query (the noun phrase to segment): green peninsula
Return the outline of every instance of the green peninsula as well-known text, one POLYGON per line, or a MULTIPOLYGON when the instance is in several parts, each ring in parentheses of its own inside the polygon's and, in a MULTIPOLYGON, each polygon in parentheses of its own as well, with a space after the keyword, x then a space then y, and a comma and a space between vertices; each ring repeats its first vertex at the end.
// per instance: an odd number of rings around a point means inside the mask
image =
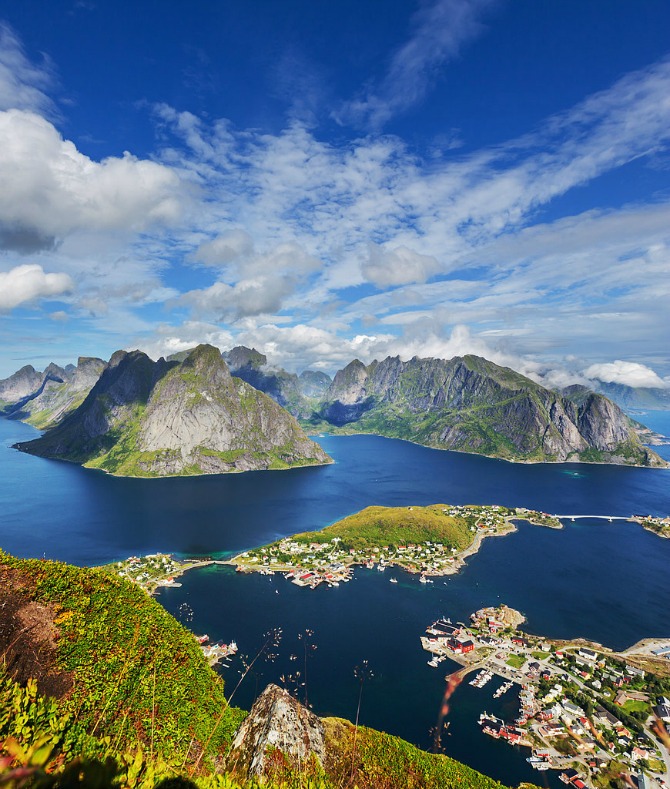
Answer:
POLYGON ((560 521, 553 516, 529 510, 498 505, 459 505, 436 504, 427 506, 389 507, 371 506, 319 531, 304 532, 259 548, 243 552, 229 561, 241 571, 255 571, 265 574, 281 571, 290 575, 296 584, 311 587, 323 582, 333 585, 351 579, 351 566, 358 565, 384 570, 388 566, 398 566, 412 573, 419 573, 422 581, 429 582, 429 577, 455 573, 461 568, 466 557, 476 553, 485 537, 506 534, 515 530, 513 519, 524 519, 539 525, 561 528, 560 521))

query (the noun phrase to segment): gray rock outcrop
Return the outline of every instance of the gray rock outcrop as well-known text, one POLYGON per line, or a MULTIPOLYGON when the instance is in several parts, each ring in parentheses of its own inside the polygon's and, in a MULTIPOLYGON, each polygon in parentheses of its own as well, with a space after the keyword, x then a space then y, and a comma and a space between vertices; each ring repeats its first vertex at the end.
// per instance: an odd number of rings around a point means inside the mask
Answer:
POLYGON ((235 736, 227 762, 228 767, 238 774, 243 774, 250 778, 261 778, 270 771, 272 754, 276 749, 296 768, 314 758, 324 765, 326 757, 326 746, 324 726, 321 719, 304 707, 285 690, 270 683, 258 698, 235 736))

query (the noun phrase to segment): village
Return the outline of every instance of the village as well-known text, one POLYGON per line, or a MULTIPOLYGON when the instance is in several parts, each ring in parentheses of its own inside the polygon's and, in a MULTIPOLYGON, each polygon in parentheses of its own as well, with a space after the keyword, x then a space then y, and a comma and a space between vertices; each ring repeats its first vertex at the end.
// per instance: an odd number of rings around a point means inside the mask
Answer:
POLYGON ((366 546, 362 548, 353 547, 340 537, 317 541, 314 537, 308 541, 301 534, 286 538, 261 548, 243 552, 229 561, 241 572, 256 572, 268 575, 278 572, 297 585, 313 589, 322 584, 332 587, 351 580, 353 566, 361 566, 382 572, 388 567, 396 566, 419 576, 420 583, 431 583, 433 577, 454 574, 463 566, 465 558, 479 550, 482 539, 488 536, 502 536, 515 530, 512 520, 527 520, 537 525, 561 529, 561 524, 554 516, 522 508, 511 509, 498 505, 481 506, 453 505, 441 510, 446 515, 465 520, 472 536, 471 544, 462 550, 446 542, 430 541, 366 546))
POLYGON ((484 734, 531 749, 527 761, 538 770, 559 769, 561 780, 576 789, 607 787, 612 777, 627 776, 629 785, 644 789, 667 786, 670 766, 670 739, 667 726, 670 722, 670 664, 670 639, 646 641, 645 656, 654 660, 658 670, 646 671, 638 665, 646 658, 632 650, 619 654, 598 645, 585 642, 555 642, 522 633, 516 629, 524 618, 512 609, 502 606, 482 609, 471 615, 469 625, 443 618, 431 624, 421 639, 424 649, 432 655, 428 665, 435 668, 448 659, 464 666, 454 675, 448 675, 447 680, 463 681, 464 676, 477 672, 469 682, 474 688, 492 690, 491 697, 498 698, 515 688, 519 698, 519 713, 514 721, 505 721, 483 709, 479 721, 484 734), (502 684, 496 682, 491 686, 494 676, 503 679, 502 684))
POLYGON ((140 557, 132 556, 125 560, 104 566, 104 569, 110 570, 120 577, 125 578, 133 582, 149 594, 153 594, 159 587, 178 587, 182 585, 175 580, 186 571, 218 562, 210 558, 177 560, 171 554, 155 553, 140 557))

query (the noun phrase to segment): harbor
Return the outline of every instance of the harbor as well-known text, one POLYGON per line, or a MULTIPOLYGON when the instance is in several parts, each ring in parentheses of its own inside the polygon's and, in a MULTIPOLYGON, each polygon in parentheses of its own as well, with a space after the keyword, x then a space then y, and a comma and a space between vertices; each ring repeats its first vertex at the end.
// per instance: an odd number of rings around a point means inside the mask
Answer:
MULTIPOLYGON (((529 748, 528 764, 535 770, 558 770, 562 780, 577 787, 599 786, 610 768, 619 770, 623 763, 632 777, 643 773, 663 787, 668 779, 670 764, 668 725, 670 721, 670 700, 659 689, 670 691, 670 672, 655 674, 638 667, 636 658, 653 659, 659 672, 670 657, 670 638, 641 641, 640 652, 634 647, 622 654, 583 640, 557 642, 520 632, 517 627, 523 622, 523 615, 505 606, 482 608, 471 615, 469 625, 442 617, 430 624, 421 637, 422 647, 432 655, 428 665, 436 667, 447 658, 461 665, 456 684, 471 674, 468 684, 477 690, 488 691, 495 677, 503 680, 491 694, 496 700, 516 687, 518 695, 518 711, 515 720, 506 721, 483 710, 478 720, 482 733, 511 745, 529 748)), ((452 685, 454 675, 450 673, 445 679, 452 685)))

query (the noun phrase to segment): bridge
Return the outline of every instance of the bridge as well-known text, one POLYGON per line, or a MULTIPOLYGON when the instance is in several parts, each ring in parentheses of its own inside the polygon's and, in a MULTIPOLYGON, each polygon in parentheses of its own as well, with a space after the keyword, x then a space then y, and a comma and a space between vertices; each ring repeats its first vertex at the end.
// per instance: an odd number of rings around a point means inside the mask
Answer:
POLYGON ((559 514, 551 516, 560 519, 568 519, 572 521, 579 519, 597 519, 606 520, 610 522, 617 520, 626 521, 631 521, 632 517, 603 515, 585 515, 581 514, 571 515, 557 515, 559 514))

